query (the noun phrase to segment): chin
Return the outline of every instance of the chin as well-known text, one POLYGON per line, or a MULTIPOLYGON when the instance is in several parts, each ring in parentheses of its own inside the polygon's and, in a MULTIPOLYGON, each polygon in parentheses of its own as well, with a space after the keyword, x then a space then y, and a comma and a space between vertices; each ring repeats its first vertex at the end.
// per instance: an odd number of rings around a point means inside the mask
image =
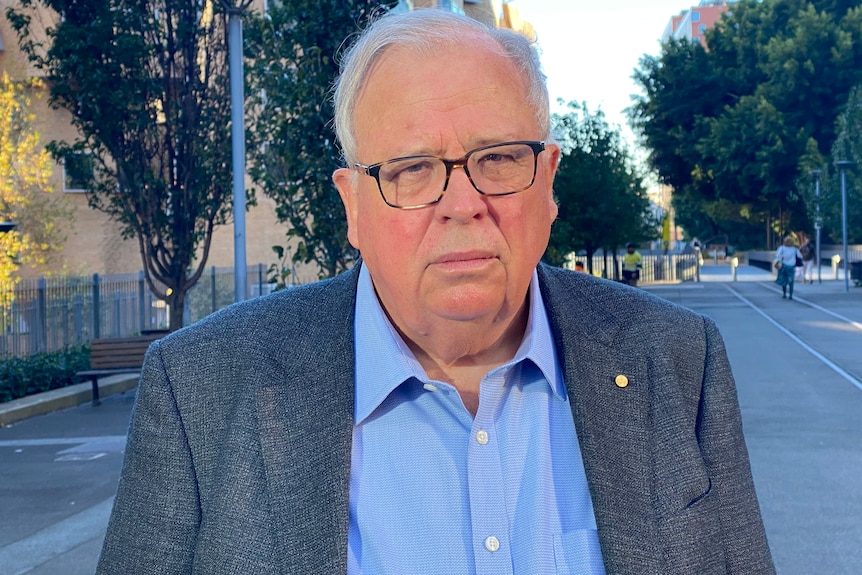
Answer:
POLYGON ((441 317, 455 321, 471 321, 492 315, 496 316, 504 309, 506 299, 505 294, 497 290, 469 290, 461 288, 448 293, 442 298, 432 298, 428 307, 441 317))

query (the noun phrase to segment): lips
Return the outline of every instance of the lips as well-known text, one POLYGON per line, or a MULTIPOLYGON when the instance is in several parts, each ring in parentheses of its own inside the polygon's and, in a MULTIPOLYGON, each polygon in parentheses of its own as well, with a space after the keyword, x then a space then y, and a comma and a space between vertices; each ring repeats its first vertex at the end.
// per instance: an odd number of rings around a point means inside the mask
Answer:
POLYGON ((441 255, 434 259, 432 263, 438 264, 443 263, 461 262, 465 261, 494 259, 495 255, 491 252, 470 250, 466 252, 453 252, 441 255))
POLYGON ((496 256, 489 252, 479 251, 448 253, 435 258, 432 262, 432 266, 449 271, 468 271, 481 268, 496 260, 496 256))

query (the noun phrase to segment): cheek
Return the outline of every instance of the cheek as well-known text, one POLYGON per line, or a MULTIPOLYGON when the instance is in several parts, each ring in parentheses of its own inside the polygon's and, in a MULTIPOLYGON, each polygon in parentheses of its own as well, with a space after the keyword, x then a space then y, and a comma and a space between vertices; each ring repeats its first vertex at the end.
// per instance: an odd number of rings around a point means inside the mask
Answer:
POLYGON ((382 209, 365 205, 359 213, 356 226, 360 253, 371 268, 378 267, 386 273, 398 273, 398 268, 403 269, 416 262, 421 243, 422 224, 414 220, 413 214, 397 210, 384 205, 382 209))

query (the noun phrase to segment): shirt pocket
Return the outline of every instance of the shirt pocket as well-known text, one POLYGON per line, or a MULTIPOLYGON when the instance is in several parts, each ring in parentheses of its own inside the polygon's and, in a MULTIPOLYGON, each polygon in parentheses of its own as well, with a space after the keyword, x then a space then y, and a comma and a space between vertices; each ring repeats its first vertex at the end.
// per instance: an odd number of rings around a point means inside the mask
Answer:
POLYGON ((598 533, 596 529, 581 529, 554 535, 554 554, 556 570, 556 575, 605 575, 605 571, 598 539, 598 533))

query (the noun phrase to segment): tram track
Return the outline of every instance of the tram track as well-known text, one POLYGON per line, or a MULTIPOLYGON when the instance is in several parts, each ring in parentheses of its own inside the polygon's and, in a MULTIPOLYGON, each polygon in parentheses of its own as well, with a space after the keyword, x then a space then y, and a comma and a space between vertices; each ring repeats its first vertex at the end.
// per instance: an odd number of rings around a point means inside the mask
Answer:
POLYGON ((650 292, 720 320, 733 310, 747 310, 741 317, 734 314, 733 328, 757 334, 757 347, 766 362, 772 359, 784 338, 789 339, 787 349, 796 348, 813 357, 858 390, 862 392, 862 300, 860 291, 843 292, 826 285, 797 285, 793 300, 782 299, 780 289, 772 281, 748 281, 744 282, 708 282, 646 287, 650 292), (766 323, 755 323, 762 320, 766 323))
MULTIPOLYGON (((750 298, 743 295, 729 284, 722 284, 730 293, 760 315, 804 350, 812 355, 862 392, 862 376, 860 366, 862 362, 862 322, 856 321, 802 297, 798 296, 793 300, 785 303, 802 305, 830 318, 830 322, 813 321, 807 317, 770 313, 750 298), (823 345, 826 341, 834 341, 835 337, 847 337, 854 332, 836 329, 839 325, 856 331, 859 341, 856 351, 858 362, 846 361, 854 358, 832 352, 836 346, 823 345)), ((782 292, 773 286, 760 283, 756 285, 776 296, 782 292)))

